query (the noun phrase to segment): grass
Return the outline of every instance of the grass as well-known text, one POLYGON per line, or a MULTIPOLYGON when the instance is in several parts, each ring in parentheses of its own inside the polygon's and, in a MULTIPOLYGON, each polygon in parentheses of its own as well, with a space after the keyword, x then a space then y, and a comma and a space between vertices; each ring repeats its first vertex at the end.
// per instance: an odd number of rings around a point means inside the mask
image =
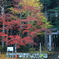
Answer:
POLYGON ((2 53, 1 55, 0 53, 0 59, 21 59, 19 58, 8 58, 6 57, 6 53, 2 53))
POLYGON ((1 54, 0 55, 0 59, 30 59, 28 58, 7 58, 5 53, 1 54))
MULTIPOLYGON (((30 59, 28 58, 8 58, 6 57, 6 53, 2 53, 1 55, 0 53, 0 59, 30 59)), ((48 54, 53 53, 53 51, 49 52, 50 51, 42 51, 42 53, 44 53, 48 54)), ((35 51, 33 52, 29 52, 32 53, 40 53, 40 51, 35 51)))
POLYGON ((0 54, 0 59, 12 59, 10 58, 6 58, 6 55, 4 54, 0 54))
MULTIPOLYGON (((45 51, 41 51, 41 53, 50 54, 50 53, 54 53, 54 51, 53 51, 43 50, 45 51)), ((40 53, 40 51, 35 51, 33 52, 29 52, 32 53, 40 53)))

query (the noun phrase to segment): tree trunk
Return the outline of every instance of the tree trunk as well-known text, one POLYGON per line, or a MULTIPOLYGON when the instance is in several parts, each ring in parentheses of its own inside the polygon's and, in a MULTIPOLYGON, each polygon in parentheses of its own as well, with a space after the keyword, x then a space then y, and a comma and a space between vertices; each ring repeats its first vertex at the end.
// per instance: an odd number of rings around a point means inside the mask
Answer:
MULTIPOLYGON (((4 4, 1 8, 1 13, 3 19, 4 11, 4 4)), ((2 49, 4 46, 4 36, 2 36, 2 49)), ((5 32, 4 29, 5 26, 3 21, 3 27, 2 32, 4 33, 5 32)), ((4 22, 4 19, 3 20, 4 22)))
POLYGON ((48 43, 47 32, 45 30, 45 47, 48 48, 48 43))
POLYGON ((15 54, 17 51, 17 44, 15 44, 15 54))

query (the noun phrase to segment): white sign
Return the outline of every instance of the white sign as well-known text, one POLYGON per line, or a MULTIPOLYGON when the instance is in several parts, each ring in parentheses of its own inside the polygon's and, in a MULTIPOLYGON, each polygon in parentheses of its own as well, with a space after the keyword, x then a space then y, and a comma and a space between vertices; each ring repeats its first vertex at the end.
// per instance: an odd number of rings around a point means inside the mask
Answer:
POLYGON ((48 55, 46 54, 44 54, 44 58, 48 58, 48 55))
POLYGON ((13 47, 7 47, 7 51, 13 51, 13 47))
POLYGON ((38 58, 36 59, 40 58, 39 59, 43 57, 44 58, 48 58, 48 54, 41 53, 43 54, 37 53, 32 54, 30 53, 7 53, 6 56, 9 57, 16 55, 20 56, 18 57, 21 58, 38 58))

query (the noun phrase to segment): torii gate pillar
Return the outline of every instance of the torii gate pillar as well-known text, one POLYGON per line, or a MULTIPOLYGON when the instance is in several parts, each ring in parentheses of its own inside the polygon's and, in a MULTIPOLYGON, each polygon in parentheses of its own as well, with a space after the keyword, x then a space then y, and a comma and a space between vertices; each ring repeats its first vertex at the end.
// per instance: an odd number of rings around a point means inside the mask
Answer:
POLYGON ((49 34, 49 39, 48 48, 50 52, 52 49, 52 40, 51 36, 53 35, 49 34))

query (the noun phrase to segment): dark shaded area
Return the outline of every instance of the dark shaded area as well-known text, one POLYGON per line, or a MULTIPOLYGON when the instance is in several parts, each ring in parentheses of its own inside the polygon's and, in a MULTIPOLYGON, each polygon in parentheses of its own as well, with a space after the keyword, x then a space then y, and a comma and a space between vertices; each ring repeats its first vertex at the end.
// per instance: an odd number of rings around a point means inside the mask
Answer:
POLYGON ((48 9, 52 9, 58 6, 59 4, 59 0, 41 0, 41 3, 43 3, 45 9, 45 7, 48 9))
POLYGON ((59 59, 59 52, 57 52, 47 55, 49 56, 48 59, 59 59))

